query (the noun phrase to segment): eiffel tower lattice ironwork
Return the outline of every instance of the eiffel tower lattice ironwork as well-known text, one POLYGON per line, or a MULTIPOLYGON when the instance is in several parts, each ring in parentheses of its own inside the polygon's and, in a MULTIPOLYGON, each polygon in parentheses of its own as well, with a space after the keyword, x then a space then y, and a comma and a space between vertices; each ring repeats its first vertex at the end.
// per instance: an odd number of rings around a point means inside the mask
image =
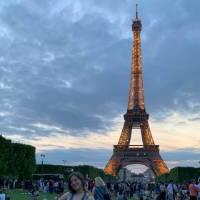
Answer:
POLYGON ((125 120, 123 128, 117 145, 114 146, 113 154, 106 166, 104 170, 106 174, 116 175, 119 170, 124 167, 131 164, 142 164, 146 166, 152 170, 156 176, 168 172, 168 169, 164 161, 161 157, 159 153, 159 145, 155 145, 148 122, 149 116, 145 109, 142 70, 141 45, 140 33, 142 29, 141 21, 138 17, 137 4, 136 7, 136 17, 133 21, 132 25, 133 37, 132 57, 131 76, 129 96, 128 107, 127 112, 124 116, 124 120, 125 120), (130 145, 131 135, 133 129, 140 129, 142 138, 143 145, 130 145))

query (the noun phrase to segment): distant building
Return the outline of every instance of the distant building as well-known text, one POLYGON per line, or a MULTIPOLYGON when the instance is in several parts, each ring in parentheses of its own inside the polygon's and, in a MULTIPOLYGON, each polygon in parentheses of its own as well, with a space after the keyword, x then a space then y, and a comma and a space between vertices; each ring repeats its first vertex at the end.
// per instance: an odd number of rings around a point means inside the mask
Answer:
POLYGON ((119 181, 137 182, 144 183, 154 182, 155 178, 155 176, 152 171, 153 170, 147 169, 144 173, 136 174, 125 168, 124 168, 119 171, 118 176, 119 181))
POLYGON ((154 182, 155 180, 155 176, 153 172, 151 171, 153 170, 147 169, 144 173, 144 182, 148 183, 149 182, 154 182))

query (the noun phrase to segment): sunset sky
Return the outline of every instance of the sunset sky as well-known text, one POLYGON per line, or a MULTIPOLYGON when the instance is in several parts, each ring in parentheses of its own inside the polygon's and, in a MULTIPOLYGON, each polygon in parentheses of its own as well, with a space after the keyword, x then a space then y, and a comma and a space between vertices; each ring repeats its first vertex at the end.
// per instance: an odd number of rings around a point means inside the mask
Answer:
MULTIPOLYGON (((177 166, 200 166, 200 77, 200 1, 175 0, 136 0, 83 0, 1 0, 0 5, 0 134, 17 142, 35 145, 37 153, 37 163, 41 162, 40 156, 41 152, 46 155, 44 163, 63 164, 63 160, 67 160, 67 164, 73 165, 82 164, 89 164, 103 168, 111 155, 113 146, 118 141, 123 124, 123 115, 126 111, 128 98, 131 61, 132 33, 131 28, 132 20, 135 16, 135 4, 139 2, 139 16, 142 21, 143 29, 141 34, 142 42, 143 77, 146 109, 150 116, 149 122, 155 143, 160 145, 161 154, 170 168, 177 166)), ((133 131, 132 144, 141 144, 141 137, 138 132, 133 131)))

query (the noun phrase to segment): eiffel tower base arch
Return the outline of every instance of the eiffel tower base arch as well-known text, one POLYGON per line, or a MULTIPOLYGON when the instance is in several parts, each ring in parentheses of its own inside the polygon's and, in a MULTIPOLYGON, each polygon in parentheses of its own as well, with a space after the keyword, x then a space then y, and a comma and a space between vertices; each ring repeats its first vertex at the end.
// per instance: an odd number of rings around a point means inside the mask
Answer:
POLYGON ((141 164, 146 166, 150 169, 152 170, 156 177, 164 173, 168 172, 168 169, 165 163, 162 159, 159 153, 159 145, 114 145, 114 147, 113 154, 105 168, 104 171, 106 174, 110 174, 114 176, 116 176, 119 170, 129 165, 134 164, 141 164))

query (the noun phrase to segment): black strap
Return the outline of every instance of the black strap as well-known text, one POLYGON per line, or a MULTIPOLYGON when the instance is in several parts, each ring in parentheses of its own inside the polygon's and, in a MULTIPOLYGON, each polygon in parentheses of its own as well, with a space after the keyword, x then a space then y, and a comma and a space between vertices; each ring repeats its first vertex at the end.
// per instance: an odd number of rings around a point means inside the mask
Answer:
POLYGON ((74 199, 73 198, 73 194, 71 194, 71 196, 70 200, 74 199))

